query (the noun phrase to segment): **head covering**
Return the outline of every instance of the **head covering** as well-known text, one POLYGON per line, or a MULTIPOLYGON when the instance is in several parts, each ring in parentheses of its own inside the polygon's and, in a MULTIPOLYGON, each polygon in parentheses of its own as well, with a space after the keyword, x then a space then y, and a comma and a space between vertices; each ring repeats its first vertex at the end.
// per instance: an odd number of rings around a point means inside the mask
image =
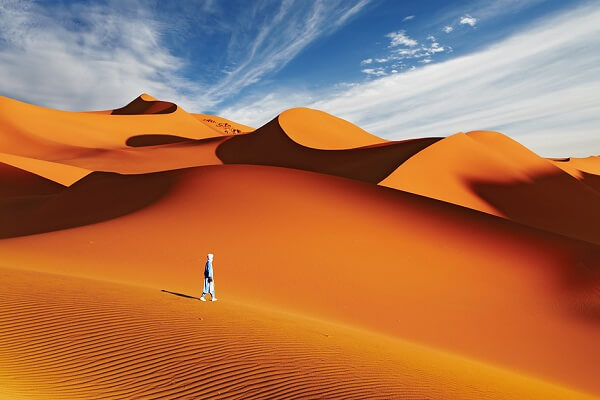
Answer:
POLYGON ((214 254, 210 253, 207 255, 208 259, 212 261, 212 260, 214 256, 214 254))

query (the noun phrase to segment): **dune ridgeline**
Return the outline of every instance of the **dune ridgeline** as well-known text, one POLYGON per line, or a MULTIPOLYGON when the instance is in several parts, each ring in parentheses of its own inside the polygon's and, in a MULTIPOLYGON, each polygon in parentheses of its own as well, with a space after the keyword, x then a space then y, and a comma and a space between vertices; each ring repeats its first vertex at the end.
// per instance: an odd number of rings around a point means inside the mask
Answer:
POLYGON ((273 398, 494 399, 594 399, 600 394, 600 157, 544 159, 500 132, 481 131, 399 141, 386 141, 326 112, 303 108, 289 109, 257 130, 217 116, 189 113, 175 104, 143 94, 125 106, 114 110, 75 112, 52 110, 0 96, 0 274, 4 286, 0 294, 0 399, 172 398, 259 399, 273 398), (199 303, 205 254, 214 253, 217 303, 199 303))

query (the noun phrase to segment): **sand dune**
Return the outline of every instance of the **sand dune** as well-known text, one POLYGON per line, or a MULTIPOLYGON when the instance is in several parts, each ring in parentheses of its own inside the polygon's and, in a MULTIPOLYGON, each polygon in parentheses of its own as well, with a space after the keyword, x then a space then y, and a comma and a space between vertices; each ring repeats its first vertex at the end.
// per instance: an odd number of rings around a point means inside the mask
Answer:
POLYGON ((287 136, 295 142, 301 145, 311 148, 327 150, 339 150, 386 143, 387 141, 371 134, 355 125, 349 122, 326 113, 322 111, 306 108, 294 108, 285 111, 279 115, 278 120, 280 126, 287 136))
MULTIPOLYGON (((383 179, 396 169, 400 164, 422 149, 439 140, 438 138, 429 138, 409 140, 397 142, 387 142, 377 146, 370 146, 340 150, 326 150, 310 148, 303 143, 299 144, 293 140, 283 128, 280 121, 285 113, 250 134, 231 137, 220 145, 216 151, 217 156, 226 164, 252 164, 276 166, 306 170, 376 183, 383 179)), ((295 114, 302 113, 305 109, 298 109, 295 114)), ((311 117, 311 110, 307 118, 311 117)), ((300 141, 299 136, 295 138, 300 141)))
POLYGON ((219 274, 217 281, 223 297, 316 316, 415 341, 589 391, 598 393, 596 360, 600 355, 594 311, 598 306, 600 248, 596 246, 533 230, 495 217, 431 199, 356 181, 276 167, 232 165, 199 168, 183 171, 173 187, 159 201, 132 214, 94 225, 0 241, 3 265, 21 265, 43 270, 162 288, 167 285, 174 291, 198 294, 202 254, 212 251, 218 255, 219 274))
POLYGON ((86 150, 95 149, 112 150, 126 147, 125 143, 131 136, 150 134, 174 135, 194 139, 201 139, 220 136, 215 130, 208 127, 180 108, 169 114, 115 115, 97 113, 81 113, 56 110, 35 106, 4 97, 0 97, 0 122, 3 132, 0 142, 0 152, 51 161, 57 161, 73 158, 86 150))
POLYGON ((528 225, 595 243, 600 243, 600 215, 597 211, 597 206, 600 202, 599 194, 569 175, 549 161, 540 157, 501 133, 479 131, 466 134, 459 133, 442 140, 416 154, 380 183, 382 185, 412 192, 500 216, 528 225))
POLYGON ((0 293, 0 320, 4 329, 0 330, 0 386, 26 398, 112 398, 200 398, 245 399, 283 398, 378 399, 401 398, 474 399, 518 398, 541 399, 590 399, 594 397, 410 343, 292 315, 266 311, 237 303, 200 304, 197 300, 146 289, 0 268, 2 280, 11 284, 0 293))
POLYGON ((0 295, 0 339, 0 387, 25 398, 219 397, 234 398, 296 397, 365 398, 579 398, 566 388, 599 396, 600 225, 597 159, 545 160, 502 134, 487 131, 393 142, 380 139, 343 120, 317 110, 290 109, 257 130, 220 117, 188 113, 180 107, 144 94, 122 109, 79 113, 51 110, 0 97, 0 267, 17 268, 0 272, 8 285, 0 295), (215 252, 217 292, 223 302, 206 304, 160 291, 199 295, 204 255, 215 252), (222 350, 213 367, 201 363, 216 346, 222 350))
POLYGON ((111 115, 128 115, 151 114, 167 114, 175 112, 178 108, 176 104, 170 102, 160 101, 147 94, 143 93, 137 98, 123 107, 111 111, 111 115))

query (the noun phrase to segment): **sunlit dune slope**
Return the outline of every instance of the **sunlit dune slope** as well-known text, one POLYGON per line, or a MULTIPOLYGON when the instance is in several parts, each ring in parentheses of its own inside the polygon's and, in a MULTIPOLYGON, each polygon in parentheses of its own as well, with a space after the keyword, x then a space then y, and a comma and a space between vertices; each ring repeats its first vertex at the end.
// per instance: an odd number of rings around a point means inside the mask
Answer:
POLYGON ((4 97, 0 97, 0 125, 2 132, 0 136, 0 152, 51 161, 74 158, 87 150, 109 150, 125 148, 127 139, 139 135, 169 135, 195 139, 204 139, 222 135, 202 123, 198 119, 179 108, 167 114, 116 115, 99 113, 71 112, 55 110, 24 103, 4 97))
POLYGON ((226 300, 211 304, 202 304, 195 299, 149 289, 8 269, 0 269, 0 278, 7 283, 0 294, 0 390, 18 398, 39 399, 141 398, 145 399, 174 398, 262 399, 269 398, 302 399, 308 398, 349 399, 431 398, 440 399, 589 399, 593 397, 527 377, 417 345, 296 315, 269 311, 226 300))
POLYGON ((600 214, 598 210, 600 194, 563 171, 551 162, 538 156, 510 138, 497 132, 478 131, 465 134, 459 133, 439 141, 418 153, 405 162, 387 178, 381 181, 380 185, 391 187, 446 201, 507 218, 525 224, 594 243, 600 243, 600 214))
POLYGON ((115 172, 129 174, 154 172, 200 165, 222 164, 215 154, 216 147, 224 138, 225 133, 207 125, 180 108, 170 113, 153 113, 160 102, 144 94, 120 110, 128 110, 129 114, 123 111, 114 115, 110 115, 111 110, 94 113, 82 113, 53 110, 24 103, 0 96, 0 160, 28 171, 66 185, 72 184, 91 171, 115 172))
MULTIPOLYGON (((104 222, 60 231, 0 241, 0 264, 132 283, 199 295, 203 262, 206 252, 215 252, 217 296, 296 312, 357 326, 447 350, 539 377, 548 381, 600 394, 598 360, 600 356, 599 327, 596 313, 599 306, 600 247, 535 230, 493 216, 416 195, 361 182, 291 169, 246 165, 227 165, 168 172, 178 176, 156 202, 135 212, 104 222)), ((115 205, 96 204, 98 214, 115 205)))
MULTIPOLYGON (((73 175, 83 170, 130 174, 149 173, 196 166, 225 164, 253 164, 279 166, 301 169, 377 183, 394 171, 402 162, 440 138, 428 138, 391 142, 378 138, 350 123, 320 111, 302 108, 288 110, 258 130, 219 117, 202 114, 189 114, 172 103, 160 101, 144 94, 122 108, 92 113, 76 113, 47 109, 4 98, 0 100, 8 105, 0 114, 1 131, 0 150, 8 154, 64 164, 63 170, 73 172, 47 173, 41 175, 58 182, 71 184, 77 180, 73 175)), ((39 168, 31 168, 22 161, 18 166, 30 172, 39 172, 39 168)))
POLYGON ((306 108, 292 108, 281 113, 278 118, 279 125, 289 138, 301 145, 311 148, 329 150, 339 150, 386 143, 387 141, 372 134, 347 121, 329 114, 322 111, 306 108))

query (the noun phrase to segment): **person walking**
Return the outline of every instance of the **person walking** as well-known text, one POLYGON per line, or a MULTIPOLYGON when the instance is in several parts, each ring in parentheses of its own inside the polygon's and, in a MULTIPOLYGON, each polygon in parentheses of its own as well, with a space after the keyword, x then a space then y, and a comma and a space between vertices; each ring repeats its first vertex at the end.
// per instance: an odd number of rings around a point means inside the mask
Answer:
POLYGON ((215 297, 214 284, 214 276, 212 263, 214 256, 213 254, 207 254, 207 261, 205 265, 204 274, 204 286, 202 295, 200 298, 201 301, 206 301, 205 296, 209 292, 211 296, 211 301, 215 301, 219 300, 215 297))

